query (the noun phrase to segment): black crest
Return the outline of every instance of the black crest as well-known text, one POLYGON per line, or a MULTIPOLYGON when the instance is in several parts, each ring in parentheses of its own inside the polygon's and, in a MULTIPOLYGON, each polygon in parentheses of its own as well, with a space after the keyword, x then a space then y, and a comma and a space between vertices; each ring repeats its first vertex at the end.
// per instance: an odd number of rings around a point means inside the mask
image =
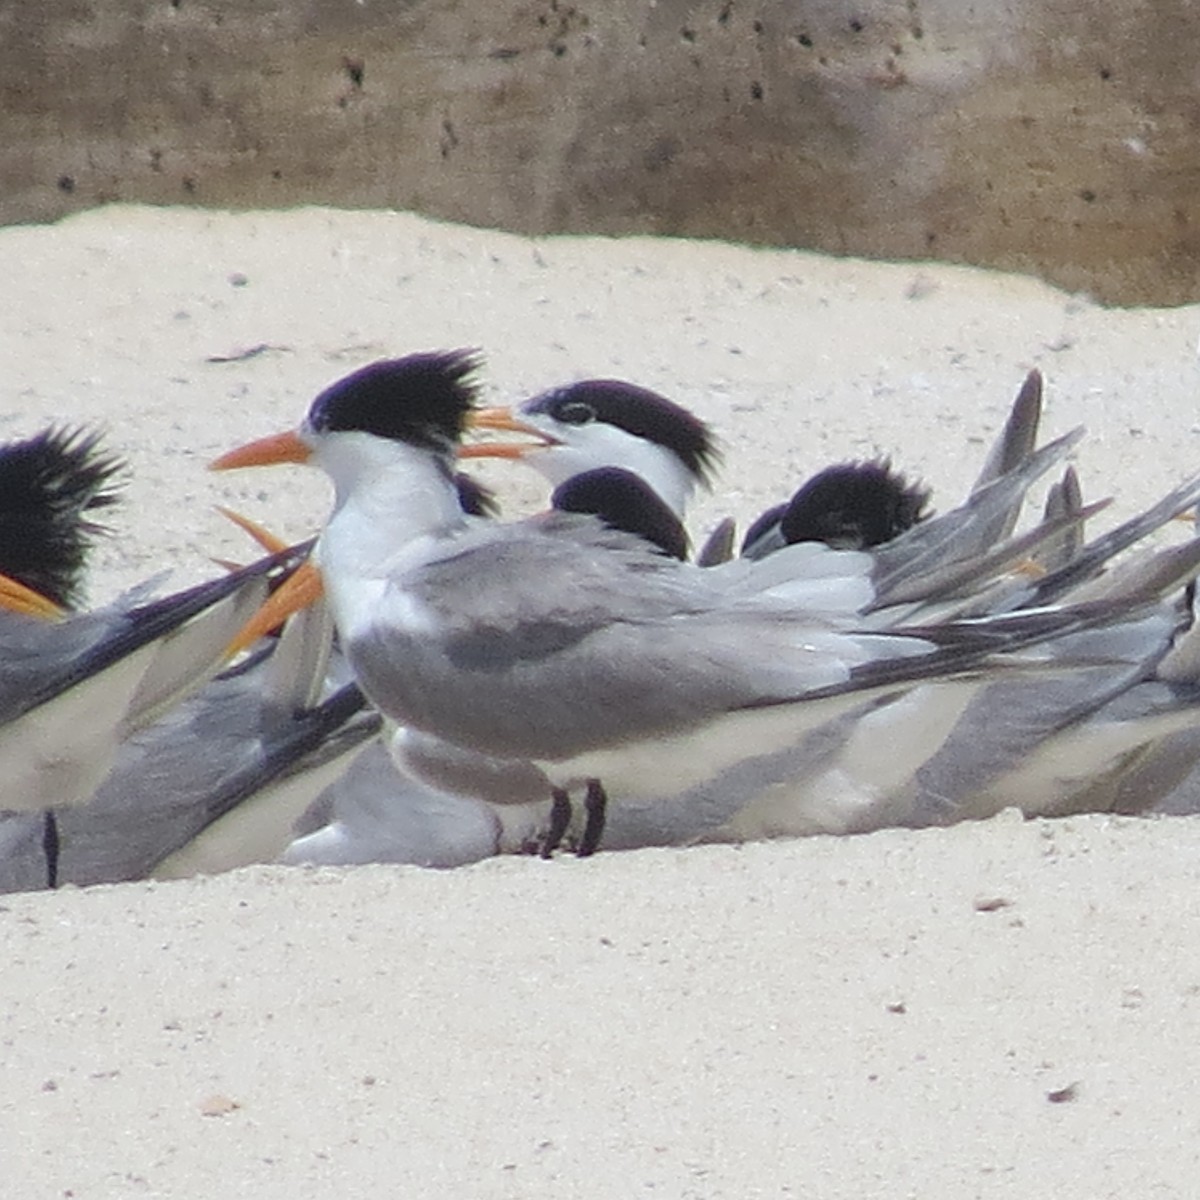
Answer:
POLYGON ((472 377, 482 363, 477 351, 460 350, 414 354, 399 359, 378 361, 356 371, 328 387, 311 403, 307 422, 315 432, 359 431, 443 452, 454 449, 464 430, 466 417, 475 403, 476 383, 472 377))
POLYGON ((551 497, 552 507, 560 511, 595 515, 609 527, 637 535, 667 555, 682 560, 687 558, 688 540, 684 528, 669 506, 636 474, 620 468, 600 468, 574 476, 557 487, 551 497))
POLYGON ((67 608, 79 603, 86 558, 95 536, 107 530, 85 515, 113 504, 117 498, 117 477, 125 470, 122 460, 99 449, 100 436, 97 432, 51 428, 28 439, 0 447, 0 571, 67 608))
POLYGON ((720 458, 711 429, 706 423, 685 408, 651 390, 621 380, 591 379, 560 387, 537 396, 522 407, 527 414, 541 413, 563 423, 581 425, 596 421, 607 423, 673 451, 699 480, 706 482, 720 458))
POLYGON ((922 485, 910 483, 885 460, 868 462, 840 464, 826 469, 805 483, 792 498, 781 518, 780 528, 786 542, 819 541, 840 548, 859 549, 884 544, 925 518, 931 491, 922 485))

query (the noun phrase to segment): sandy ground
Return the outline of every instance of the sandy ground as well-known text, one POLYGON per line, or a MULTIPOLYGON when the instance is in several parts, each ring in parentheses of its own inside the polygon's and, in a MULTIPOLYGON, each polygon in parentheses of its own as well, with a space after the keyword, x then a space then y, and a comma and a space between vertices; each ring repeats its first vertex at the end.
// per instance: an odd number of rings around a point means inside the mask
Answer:
MULTIPOLYGON (((1200 1064, 1200 826, 1190 819, 1023 822, 1006 814, 984 825, 777 844, 601 855, 591 861, 496 860, 447 874, 392 867, 310 872, 260 867, 209 880, 5 897, 0 905, 0 1193, 26 1197, 424 1195, 498 1197, 1002 1196, 1113 1197, 1194 1195, 1200 1064)), ((709 244, 573 238, 533 241, 390 214, 317 211, 241 215, 115 208, 47 227, 0 229, 1 437, 57 420, 102 422, 132 465, 130 487, 95 575, 95 600, 169 567, 173 586, 211 575, 209 556, 251 553, 211 507, 223 499, 297 537, 316 527, 327 498, 317 477, 287 471, 212 478, 203 466, 218 450, 296 422, 315 390, 373 357, 465 344, 487 352, 490 399, 512 399, 575 377, 617 374, 657 388, 713 420, 725 438, 725 475, 693 527, 730 511, 744 519, 828 460, 887 451, 953 502, 968 484, 1026 369, 1039 365, 1049 378, 1047 434, 1089 426, 1078 461, 1089 495, 1115 494, 1114 521, 1200 466, 1198 310, 1108 311, 1026 279, 933 265, 884 265, 709 244)), ((541 493, 499 466, 513 508, 541 493)))

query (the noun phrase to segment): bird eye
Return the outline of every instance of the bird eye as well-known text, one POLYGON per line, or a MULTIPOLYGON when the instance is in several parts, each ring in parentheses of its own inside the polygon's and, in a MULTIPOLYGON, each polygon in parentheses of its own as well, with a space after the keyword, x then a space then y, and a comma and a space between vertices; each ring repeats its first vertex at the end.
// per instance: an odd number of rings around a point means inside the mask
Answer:
POLYGON ((579 425, 584 425, 593 421, 596 415, 595 411, 590 405, 580 402, 571 402, 564 405, 557 411, 556 416, 559 421, 570 424, 579 425))

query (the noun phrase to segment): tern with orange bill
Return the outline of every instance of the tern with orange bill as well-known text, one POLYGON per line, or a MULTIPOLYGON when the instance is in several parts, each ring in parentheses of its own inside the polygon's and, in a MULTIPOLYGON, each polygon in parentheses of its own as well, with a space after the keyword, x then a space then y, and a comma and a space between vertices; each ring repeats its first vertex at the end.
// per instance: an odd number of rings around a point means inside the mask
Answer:
MULTIPOLYGON (((709 488, 721 455, 713 430, 699 417, 658 393, 623 380, 587 379, 545 391, 516 406, 483 408, 471 415, 472 428, 524 435, 537 440, 507 444, 494 453, 521 461, 557 487, 576 475, 599 468, 632 472, 682 519, 697 487, 709 488)), ((888 542, 927 516, 930 489, 909 481, 885 460, 833 464, 803 484, 789 502, 772 507, 754 521, 744 539, 742 554, 758 559, 788 544, 811 540, 846 549, 862 549, 888 542)), ((972 489, 972 495, 1025 463, 1035 448, 1042 410, 1043 379, 1037 370, 1028 373, 972 489)), ((1018 518, 1021 496, 1006 510, 989 511, 987 519, 977 521, 969 554, 1006 539, 1018 518)), ((707 566, 727 560, 731 552, 732 528, 727 518, 709 536, 697 558, 707 566)))
MULTIPOLYGON (((114 604, 91 612, 75 612, 83 593, 86 560, 101 529, 94 514, 113 505, 123 465, 100 447, 98 435, 52 428, 29 439, 0 447, 0 571, 0 635, 5 647, 0 663, 0 766, 4 778, 0 801, 0 890, 124 878, 173 849, 215 797, 210 784, 223 763, 211 718, 200 736, 179 714, 222 666, 225 643, 267 595, 269 579, 283 572, 287 554, 265 559, 239 572, 161 599, 153 598, 154 581, 134 590, 114 604), (172 807, 191 811, 169 831, 164 831, 164 814, 172 807)), ((234 705, 222 703, 218 709, 232 717, 234 705)))
POLYGON ((618 379, 585 379, 541 392, 515 409, 497 407, 477 409, 472 415, 471 427, 534 437, 534 441, 504 444, 495 454, 519 458, 543 476, 554 488, 596 469, 617 467, 635 474, 682 520, 697 488, 709 488, 721 455, 716 439, 708 424, 687 409, 653 390, 618 379))
MULTIPOLYGON (((101 743, 102 755, 81 765, 91 772, 75 804, 31 812, 10 812, 0 820, 0 892, 189 874, 273 859, 290 841, 290 824, 379 729, 379 720, 353 682, 329 676, 314 627, 321 619, 319 605, 292 621, 282 638, 265 640, 243 661, 207 682, 196 674, 219 670, 231 629, 245 619, 245 611, 198 618, 217 622, 201 641, 174 645, 189 676, 188 687, 164 702, 151 719, 135 724, 128 713, 113 710, 111 740, 101 743)), ((291 549, 251 565, 231 584, 239 592, 254 590, 242 603, 258 604, 266 592, 258 584, 296 558, 291 549)), ((114 705, 122 697, 103 672, 85 681, 85 690, 114 705)), ((94 744, 98 734, 84 721, 62 753, 64 758, 94 744)), ((18 721, 11 732, 26 761, 33 750, 27 729, 18 721)), ((43 764, 33 763, 43 774, 58 782, 43 764)))
MULTIPOLYGON (((584 854, 598 845, 608 796, 670 797, 796 746, 833 720, 868 710, 879 733, 889 727, 884 711, 918 688, 930 698, 930 745, 905 748, 908 761, 934 753, 958 713, 995 673, 1038 669, 1021 650, 1077 630, 1129 618, 1128 605, 1058 606, 912 628, 871 628, 861 621, 862 588, 793 580, 788 590, 731 586, 716 573, 673 561, 589 518, 557 514, 498 527, 471 526, 462 515, 451 482, 453 457, 474 405, 474 355, 449 351, 375 363, 332 385, 317 397, 300 429, 225 455, 218 468, 312 460, 332 477, 335 507, 316 549, 343 648, 367 696, 396 724, 465 751, 535 765, 549 779, 553 801, 547 842, 553 845, 571 818, 570 792, 582 792, 587 819, 579 843, 584 854), (822 603, 801 606, 795 596, 815 594, 822 603)), ((870 572, 871 557, 842 553, 837 562, 850 583, 870 572)), ((905 730, 921 729, 920 712, 902 717, 905 730)))

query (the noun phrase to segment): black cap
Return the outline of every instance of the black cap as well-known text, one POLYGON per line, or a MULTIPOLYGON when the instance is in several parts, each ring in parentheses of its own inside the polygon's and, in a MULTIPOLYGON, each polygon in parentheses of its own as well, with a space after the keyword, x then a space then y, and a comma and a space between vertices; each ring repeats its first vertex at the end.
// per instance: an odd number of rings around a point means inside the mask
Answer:
POLYGON ((705 483, 720 457, 709 425, 688 410, 654 391, 624 381, 607 379, 588 379, 541 393, 521 407, 525 414, 544 414, 564 424, 584 425, 596 421, 603 422, 655 443, 674 453, 701 482, 705 483))
POLYGON ((683 560, 687 557, 688 539, 683 526, 669 506, 635 473, 619 468, 608 467, 581 473, 559 485, 552 494, 551 505, 558 511, 592 514, 600 518, 606 525, 641 537, 667 555, 683 560))
POLYGON ((866 548, 886 543, 924 519, 931 491, 922 485, 910 483, 885 460, 834 465, 814 476, 796 492, 780 519, 780 528, 786 542, 818 541, 842 548, 866 548))
POLYGON ((105 531, 103 526, 89 519, 85 514, 115 503, 118 494, 113 480, 126 469, 122 460, 99 449, 100 435, 96 432, 50 428, 28 439, 0 447, 0 571, 67 608, 79 603, 86 557, 95 535, 105 531))
POLYGON ((415 354, 398 359, 378 361, 356 371, 328 387, 311 403, 307 422, 316 433, 359 431, 444 453, 452 452, 463 434, 466 416, 475 403, 476 384, 472 376, 482 363, 477 351, 458 350, 415 354))

